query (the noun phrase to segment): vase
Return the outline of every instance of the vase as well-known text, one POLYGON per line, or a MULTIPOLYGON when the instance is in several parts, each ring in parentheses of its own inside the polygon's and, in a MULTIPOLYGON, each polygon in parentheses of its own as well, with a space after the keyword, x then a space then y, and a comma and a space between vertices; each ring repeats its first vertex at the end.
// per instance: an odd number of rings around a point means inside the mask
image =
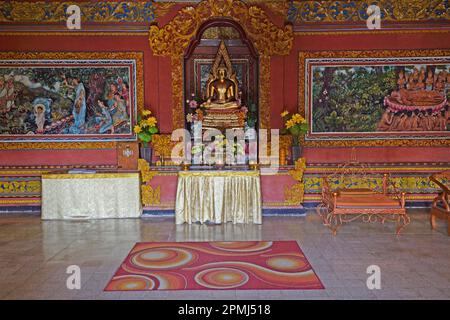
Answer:
POLYGON ((152 161, 152 149, 151 147, 147 147, 141 146, 140 149, 140 158, 144 159, 145 160, 151 165, 152 161))
POLYGON ((302 147, 299 145, 293 145, 292 148, 292 164, 296 164, 294 163, 301 157, 302 153, 302 147))
POLYGON ((197 153, 192 156, 192 164, 197 165, 201 165, 203 162, 202 155, 201 153, 197 153))

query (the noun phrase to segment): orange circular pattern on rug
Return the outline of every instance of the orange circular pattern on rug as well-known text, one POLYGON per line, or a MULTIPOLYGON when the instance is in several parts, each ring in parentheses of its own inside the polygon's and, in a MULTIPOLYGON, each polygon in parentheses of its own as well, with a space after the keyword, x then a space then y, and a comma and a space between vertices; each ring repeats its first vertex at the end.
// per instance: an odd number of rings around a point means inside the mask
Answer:
POLYGON ((231 268, 211 268, 200 272, 195 275, 195 281, 200 285, 207 288, 218 289, 229 289, 238 287, 243 285, 248 282, 249 276, 243 271, 231 268))
POLYGON ((109 290, 127 291, 151 290, 155 288, 155 283, 153 280, 143 276, 135 275, 124 275, 126 276, 121 276, 113 278, 108 285, 109 290))
POLYGON ((271 268, 278 271, 291 272, 297 272, 305 270, 309 268, 309 263, 305 259, 301 257, 285 255, 286 256, 278 256, 270 258, 266 260, 266 264, 271 268))
POLYGON ((248 252, 261 251, 269 248, 272 246, 272 242, 258 241, 245 241, 239 242, 235 241, 232 241, 228 242, 215 242, 210 244, 214 248, 228 251, 241 252, 248 252))
POLYGON ((169 269, 178 268, 187 264, 195 260, 195 254, 191 251, 180 248, 150 248, 137 253, 131 257, 130 262, 135 266, 148 269, 169 269))

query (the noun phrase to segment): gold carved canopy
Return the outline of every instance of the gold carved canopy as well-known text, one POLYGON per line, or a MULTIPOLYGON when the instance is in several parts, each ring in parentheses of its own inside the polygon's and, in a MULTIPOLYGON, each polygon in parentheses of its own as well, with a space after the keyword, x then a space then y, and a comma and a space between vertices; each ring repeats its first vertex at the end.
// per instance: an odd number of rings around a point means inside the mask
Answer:
POLYGON ((224 63, 228 78, 233 82, 234 86, 234 91, 236 95, 238 91, 238 83, 235 72, 233 70, 232 64, 225 44, 223 40, 222 40, 219 46, 219 49, 217 53, 211 69, 211 73, 207 81, 206 90, 206 97, 211 97, 210 86, 211 83, 218 78, 218 70, 221 63, 224 63))
POLYGON ((149 32, 149 43, 154 55, 171 57, 172 63, 172 87, 173 109, 173 128, 184 128, 183 95, 183 56, 192 39, 196 36, 199 29, 206 21, 217 19, 229 19, 239 24, 253 44, 259 54, 260 62, 259 68, 260 78, 259 100, 260 128, 270 128, 270 55, 288 55, 292 48, 294 36, 292 25, 287 25, 281 28, 271 22, 264 10, 257 6, 250 6, 239 0, 204 0, 194 7, 190 6, 180 10, 173 20, 161 28, 155 25, 151 26, 149 32))

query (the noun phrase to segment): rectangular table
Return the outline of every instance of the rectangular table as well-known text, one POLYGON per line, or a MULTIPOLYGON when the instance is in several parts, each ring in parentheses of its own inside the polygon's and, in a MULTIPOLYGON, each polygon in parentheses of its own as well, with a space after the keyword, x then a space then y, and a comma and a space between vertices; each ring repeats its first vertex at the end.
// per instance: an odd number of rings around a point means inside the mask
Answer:
POLYGON ((262 221, 262 207, 260 181, 260 175, 259 171, 180 171, 178 175, 178 183, 176 201, 176 224, 199 222, 202 223, 209 222, 218 224, 227 222, 238 223, 251 223, 260 224, 262 221))
POLYGON ((76 173, 76 174, 64 173, 42 174, 42 219, 93 219, 116 218, 136 218, 140 216, 142 212, 142 207, 140 197, 140 180, 139 173, 122 173, 76 173))

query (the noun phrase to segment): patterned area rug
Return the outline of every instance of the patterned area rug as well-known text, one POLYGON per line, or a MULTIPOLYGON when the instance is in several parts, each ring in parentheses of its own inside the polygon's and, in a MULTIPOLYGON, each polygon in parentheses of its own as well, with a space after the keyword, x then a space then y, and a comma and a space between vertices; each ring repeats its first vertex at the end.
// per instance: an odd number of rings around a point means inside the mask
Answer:
POLYGON ((195 242, 137 243, 122 264, 106 287, 104 291, 135 291, 158 290, 218 290, 273 289, 277 290, 290 289, 302 290, 311 289, 323 289, 324 287, 298 245, 295 241, 246 241, 242 242, 195 242))

